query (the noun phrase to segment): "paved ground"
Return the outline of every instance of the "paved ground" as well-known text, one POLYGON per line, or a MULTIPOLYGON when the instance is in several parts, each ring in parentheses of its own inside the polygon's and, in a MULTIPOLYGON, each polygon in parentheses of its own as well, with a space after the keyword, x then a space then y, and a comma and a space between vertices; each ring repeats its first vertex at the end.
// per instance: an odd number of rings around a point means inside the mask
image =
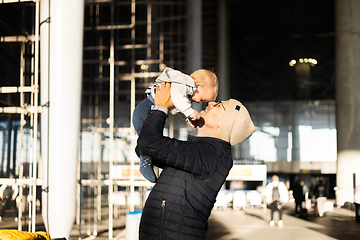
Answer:
MULTIPOLYGON (((328 212, 325 217, 320 218, 313 215, 311 210, 307 218, 300 218, 294 216, 293 204, 286 204, 283 217, 284 227, 269 226, 270 210, 259 208, 250 208, 243 210, 234 210, 230 209, 222 210, 214 210, 209 220, 209 229, 206 236, 206 240, 266 240, 270 239, 283 240, 331 240, 335 239, 344 240, 360 240, 360 224, 355 222, 355 216, 354 212, 346 209, 336 208, 332 212, 328 212)), ((90 236, 94 229, 92 225, 84 225, 81 229, 81 234, 82 238, 79 238, 80 234, 79 228, 75 225, 68 240, 89 239, 103 240, 108 239, 108 228, 107 221, 100 221, 97 226, 97 236, 90 236)), ((113 222, 116 227, 113 232, 113 239, 121 240, 125 239, 126 229, 123 227, 125 223, 125 216, 113 222)), ((0 229, 9 228, 18 228, 12 216, 4 217, 4 222, 0 223, 0 229)), ((42 230, 43 226, 39 215, 37 225, 37 230, 42 230)), ((277 219, 277 215, 275 215, 275 220, 277 219)))
POLYGON ((287 205, 284 211, 283 219, 284 227, 269 226, 270 214, 270 210, 254 209, 248 209, 240 211, 234 211, 230 209, 223 211, 214 211, 209 221, 209 229, 206 236, 206 240, 260 240, 265 239, 288 240, 309 240, 313 239, 320 240, 327 240, 338 239, 345 240, 360 239, 360 224, 355 223, 355 217, 354 212, 343 209, 336 209, 332 212, 328 212, 326 216, 321 218, 315 217, 311 211, 307 218, 299 218, 294 216, 294 211, 292 205, 287 205))

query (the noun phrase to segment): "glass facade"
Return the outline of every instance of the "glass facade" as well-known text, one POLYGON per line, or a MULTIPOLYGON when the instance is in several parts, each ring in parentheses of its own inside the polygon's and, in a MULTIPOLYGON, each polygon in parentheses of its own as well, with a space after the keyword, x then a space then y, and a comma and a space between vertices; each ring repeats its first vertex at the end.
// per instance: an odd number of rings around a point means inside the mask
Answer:
POLYGON ((234 159, 240 159, 247 158, 259 160, 263 160, 267 162, 282 161, 306 161, 310 162, 317 161, 336 161, 336 137, 335 114, 335 101, 331 100, 322 100, 318 101, 274 101, 244 102, 251 115, 257 130, 249 140, 234 148, 234 159))

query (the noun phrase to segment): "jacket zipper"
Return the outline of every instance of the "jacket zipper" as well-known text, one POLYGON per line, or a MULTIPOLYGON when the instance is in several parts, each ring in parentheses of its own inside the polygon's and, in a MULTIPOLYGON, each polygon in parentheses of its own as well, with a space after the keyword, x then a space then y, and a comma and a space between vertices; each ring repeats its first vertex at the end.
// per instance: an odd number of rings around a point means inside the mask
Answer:
POLYGON ((161 204, 161 216, 159 230, 159 240, 163 239, 162 238, 162 231, 164 218, 165 210, 165 200, 163 200, 161 204))

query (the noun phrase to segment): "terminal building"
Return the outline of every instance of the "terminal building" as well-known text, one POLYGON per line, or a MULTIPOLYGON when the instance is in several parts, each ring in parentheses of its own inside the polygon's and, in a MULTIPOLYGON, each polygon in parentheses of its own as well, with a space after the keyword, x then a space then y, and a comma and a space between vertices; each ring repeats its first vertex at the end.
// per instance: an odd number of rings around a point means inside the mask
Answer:
MULTIPOLYGON (((219 79, 219 92, 217 100, 238 99, 246 106, 256 127, 256 132, 245 142, 233 147, 232 152, 235 161, 249 162, 260 161, 266 165, 267 179, 261 179, 262 185, 276 173, 290 190, 297 179, 304 180, 311 190, 319 179, 324 180, 331 198, 340 206, 353 201, 354 187, 360 183, 360 121, 358 92, 360 85, 360 7, 351 7, 347 0, 270 2, 266 1, 176 0, 143 1, 124 0, 38 0, 1 0, 0 5, 0 184, 7 182, 10 173, 14 173, 20 186, 21 203, 26 205, 30 215, 35 218, 37 207, 41 207, 45 226, 52 235, 69 235, 75 219, 77 225, 86 220, 92 224, 92 234, 96 234, 96 222, 108 217, 110 235, 119 215, 139 209, 152 185, 139 174, 139 159, 134 152, 137 136, 131 123, 133 109, 144 97, 144 93, 166 66, 189 74, 201 68, 213 71, 219 79), (80 214, 85 207, 91 214, 80 214), (62 223, 62 229, 58 229, 57 223, 62 223)), ((182 119, 176 115, 168 118, 164 135, 184 140, 195 131, 182 119)), ((196 109, 203 109, 206 104, 193 104, 196 109)), ((35 230, 35 219, 29 228, 35 230)), ((230 181, 240 180, 232 175, 230 181)))

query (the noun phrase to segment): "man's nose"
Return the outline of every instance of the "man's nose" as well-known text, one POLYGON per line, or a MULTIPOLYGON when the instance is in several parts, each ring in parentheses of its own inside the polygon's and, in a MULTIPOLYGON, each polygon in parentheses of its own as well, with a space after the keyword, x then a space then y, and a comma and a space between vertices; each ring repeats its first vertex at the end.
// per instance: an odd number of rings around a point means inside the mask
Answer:
POLYGON ((214 107, 212 106, 216 105, 216 102, 212 101, 210 101, 209 103, 208 101, 208 106, 210 107, 214 107))

